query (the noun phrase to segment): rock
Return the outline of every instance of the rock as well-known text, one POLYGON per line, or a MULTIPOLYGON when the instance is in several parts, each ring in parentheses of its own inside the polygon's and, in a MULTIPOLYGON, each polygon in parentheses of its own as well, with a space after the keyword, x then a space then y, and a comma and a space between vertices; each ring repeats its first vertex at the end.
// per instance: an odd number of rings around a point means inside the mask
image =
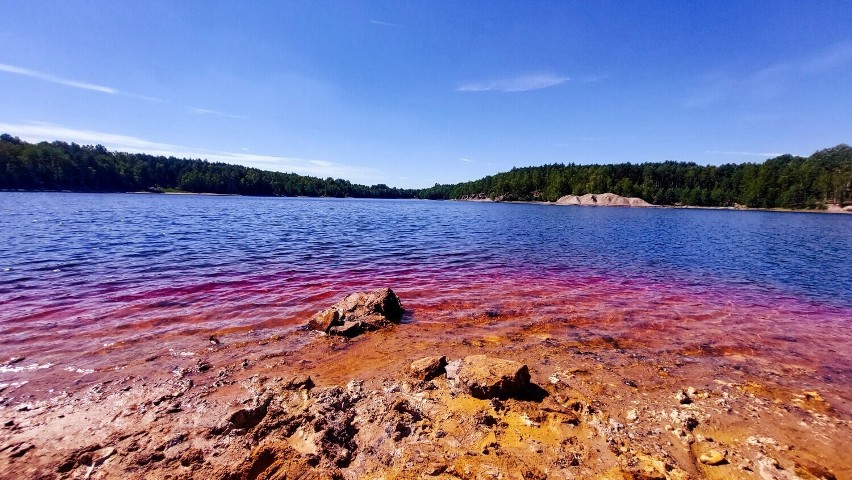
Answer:
POLYGON ((675 399, 681 404, 685 404, 684 405, 692 403, 692 399, 688 396, 686 392, 682 391, 680 391, 675 395, 675 399))
POLYGON ((409 367, 409 371, 414 378, 425 381, 436 377, 444 373, 444 369, 447 364, 447 360, 445 356, 431 356, 422 358, 411 363, 409 367))
POLYGON ((283 383, 282 388, 286 390, 308 390, 312 389, 315 385, 313 381, 310 376, 295 376, 283 383))
POLYGON ((626 413, 626 417, 625 417, 627 421, 632 422, 636 421, 638 418, 638 413, 636 409, 631 409, 626 413))
POLYGON ((330 335, 334 335, 347 337, 351 338, 359 335, 365 331, 365 329, 361 322, 344 322, 343 325, 336 326, 332 326, 326 331, 330 335))
POLYGON ((640 198, 634 197, 625 197, 611 193, 604 193, 600 194, 586 194, 582 196, 571 195, 567 195, 560 198, 555 202, 558 205, 602 206, 646 207, 653 206, 653 205, 640 198))
POLYGON ((699 422, 695 417, 689 416, 684 421, 684 425, 685 429, 689 431, 693 431, 699 424, 699 422))
POLYGON ((331 307, 315 314, 306 325, 309 329, 323 332, 332 335, 353 337, 365 332, 379 329, 400 321, 404 310, 396 294, 389 287, 366 292, 357 292, 349 295, 331 307))
POLYGON ((805 458, 799 458, 796 462, 794 470, 797 475, 806 478, 811 477, 828 480, 837 480, 836 475, 828 469, 817 463, 805 458))
MULTIPOLYGON (((232 412, 227 419, 228 426, 238 429, 250 429, 256 425, 266 416, 269 404, 271 403, 272 397, 268 397, 251 408, 243 408, 232 412)), ((225 428, 226 431, 231 428, 225 428)), ((221 427, 216 427, 220 429, 221 427)))
POLYGON ((88 464, 92 462, 93 453, 102 450, 102 446, 99 444, 95 444, 77 449, 69 454, 62 460, 57 468, 57 473, 65 473, 69 472, 78 466, 88 464))
POLYGON ((518 362, 503 359, 491 358, 484 355, 473 355, 449 363, 445 368, 448 381, 453 388, 477 398, 483 399, 516 397, 526 391, 530 386, 530 374, 527 366, 518 362))
POLYGON ((818 391, 812 390, 810 391, 804 391, 804 396, 806 400, 811 400, 817 402, 825 402, 824 398, 820 395, 818 391))
POLYGON ((720 452, 716 450, 709 450, 699 456, 699 461, 705 464, 713 466, 719 465, 727 463, 726 456, 726 452, 720 452))
POLYGON ((28 442, 23 442, 15 444, 10 447, 5 447, 4 450, 8 450, 9 457, 14 458, 19 458, 23 456, 36 447, 28 442))
POLYGON ((307 328, 328 333, 329 329, 333 326, 343 324, 340 321, 340 312, 333 308, 316 313, 309 322, 307 328))

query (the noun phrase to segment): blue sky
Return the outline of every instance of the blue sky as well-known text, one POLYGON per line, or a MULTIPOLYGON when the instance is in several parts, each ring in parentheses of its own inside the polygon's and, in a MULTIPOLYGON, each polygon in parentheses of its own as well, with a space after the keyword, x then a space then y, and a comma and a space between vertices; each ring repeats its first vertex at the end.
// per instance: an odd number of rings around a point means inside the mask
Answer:
POLYGON ((0 130, 30 141, 59 139, 120 150, 201 158, 311 175, 339 177, 360 183, 413 187, 469 180, 521 166, 560 162, 577 164, 675 160, 711 164, 757 161, 782 153, 808 155, 818 149, 852 141, 852 2, 793 1, 669 2, 461 2, 187 1, 143 2, 30 0, 4 3, 0 25, 0 130))

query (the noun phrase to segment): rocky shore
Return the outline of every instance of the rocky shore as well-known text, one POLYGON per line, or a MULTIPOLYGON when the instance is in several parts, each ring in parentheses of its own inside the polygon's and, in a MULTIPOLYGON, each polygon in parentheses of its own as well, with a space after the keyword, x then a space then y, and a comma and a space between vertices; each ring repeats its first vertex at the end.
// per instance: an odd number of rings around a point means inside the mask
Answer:
POLYGON ((498 321, 460 324, 452 341, 435 341, 437 325, 405 323, 402 303, 389 288, 353 294, 317 314, 291 338, 272 338, 252 344, 230 344, 224 336, 199 339, 210 344, 205 357, 148 361, 40 399, 5 385, 0 433, 0 478, 86 478, 345 479, 368 478, 504 479, 587 478, 618 479, 819 479, 852 478, 852 418, 848 401, 823 380, 824 390, 803 388, 810 373, 798 367, 714 351, 672 352, 652 356, 604 335, 575 342, 553 334, 566 326, 551 321, 501 328, 498 321), (168 365, 167 371, 147 364, 168 365))

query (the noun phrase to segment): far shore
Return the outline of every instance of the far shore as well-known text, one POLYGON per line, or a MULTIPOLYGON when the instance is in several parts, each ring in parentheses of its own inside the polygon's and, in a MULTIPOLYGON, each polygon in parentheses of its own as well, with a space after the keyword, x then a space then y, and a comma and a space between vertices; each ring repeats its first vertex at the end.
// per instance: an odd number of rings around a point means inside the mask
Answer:
POLYGON ((649 208, 668 209, 720 210, 733 211, 752 211, 775 212, 798 213, 842 214, 852 214, 852 210, 844 210, 835 204, 831 204, 826 210, 809 209, 767 208, 739 207, 722 207, 702 206, 680 205, 656 205, 638 206, 616 205, 569 205, 559 204, 555 202, 528 200, 522 201, 510 201, 487 199, 454 199, 449 201, 481 203, 523 204, 565 207, 596 208, 638 208, 645 209, 649 208))
MULTIPOLYGON (((642 206, 616 205, 567 205, 554 202, 530 200, 497 200, 486 198, 477 198, 473 199, 450 199, 450 201, 481 203, 496 203, 575 207, 626 208, 651 208, 674 209, 716 210, 739 211, 753 211, 799 213, 842 214, 852 214, 852 210, 847 206, 845 210, 839 204, 829 204, 825 210, 814 209, 764 208, 746 207, 742 206, 730 207, 697 206, 687 205, 655 205, 651 204, 642 206)), ((238 197, 244 195, 234 194, 203 193, 176 191, 160 192, 141 191, 121 192, 80 192, 68 190, 20 190, 0 189, 0 192, 16 192, 21 193, 26 192, 57 193, 119 193, 139 195, 186 195, 209 196, 227 196, 238 197)), ((296 196, 283 198, 340 198, 338 197, 319 197, 296 196)), ((358 198, 356 197, 341 197, 345 198, 358 198)))

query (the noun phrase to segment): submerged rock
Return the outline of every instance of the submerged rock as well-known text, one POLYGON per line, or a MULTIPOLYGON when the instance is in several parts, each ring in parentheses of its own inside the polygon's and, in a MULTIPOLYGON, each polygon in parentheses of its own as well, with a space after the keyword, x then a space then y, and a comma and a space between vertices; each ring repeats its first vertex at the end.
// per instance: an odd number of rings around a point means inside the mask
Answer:
POLYGON ((446 366, 447 380, 455 389, 481 399, 516 397, 524 393, 530 386, 530 374, 527 366, 515 361, 488 357, 484 355, 473 355, 451 362, 446 366))
POLYGON ((350 337, 356 336, 364 332, 376 330, 400 322, 404 310, 399 299, 390 288, 383 288, 371 291, 352 293, 331 307, 316 313, 307 324, 308 328, 329 334, 350 337))

